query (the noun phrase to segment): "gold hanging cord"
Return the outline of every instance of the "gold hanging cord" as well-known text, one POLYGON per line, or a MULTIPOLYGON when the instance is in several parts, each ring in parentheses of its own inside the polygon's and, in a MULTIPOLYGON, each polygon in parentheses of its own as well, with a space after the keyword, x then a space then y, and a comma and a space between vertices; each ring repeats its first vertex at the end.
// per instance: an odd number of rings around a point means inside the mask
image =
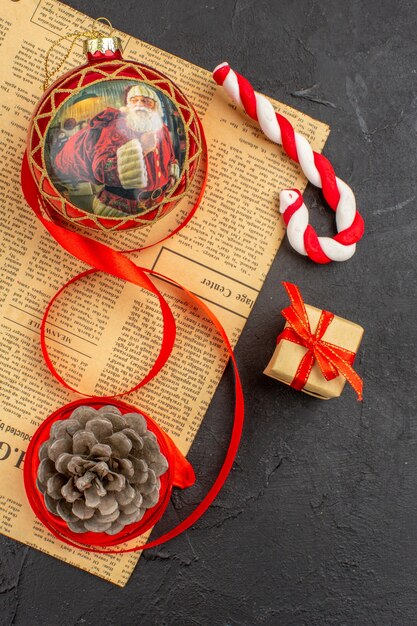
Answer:
POLYGON ((115 29, 113 27, 110 21, 104 17, 95 18, 91 31, 87 31, 68 34, 59 38, 58 40, 53 43, 47 52, 44 63, 45 77, 42 87, 45 91, 51 82, 51 78, 57 74, 69 57, 78 39, 84 37, 94 39, 94 38, 111 37, 115 29), (61 62, 51 71, 49 67, 50 56, 55 47, 62 43, 64 41, 70 41, 70 46, 61 62), (98 23, 109 27, 109 32, 106 36, 102 31, 98 30, 98 23))

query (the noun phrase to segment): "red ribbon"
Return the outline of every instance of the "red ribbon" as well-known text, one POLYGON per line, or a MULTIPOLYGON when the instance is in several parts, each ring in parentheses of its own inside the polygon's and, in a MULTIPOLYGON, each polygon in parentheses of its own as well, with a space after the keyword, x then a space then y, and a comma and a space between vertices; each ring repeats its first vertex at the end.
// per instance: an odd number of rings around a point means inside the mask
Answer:
POLYGON ((322 310, 316 331, 312 333, 308 317, 303 299, 297 286, 287 282, 283 283, 291 302, 291 306, 283 309, 282 313, 288 324, 277 338, 277 343, 283 339, 305 347, 308 351, 301 360, 291 385, 295 389, 302 390, 306 384, 314 363, 317 362, 325 379, 329 381, 341 375, 346 379, 356 392, 358 400, 362 400, 363 381, 352 367, 355 357, 355 353, 334 344, 324 341, 322 338, 334 317, 333 313, 322 310))
POLYGON ((47 352, 45 337, 45 325, 50 308, 57 297, 70 284, 83 277, 98 271, 103 271, 130 282, 154 294, 159 300, 163 317, 163 337, 159 355, 152 369, 142 381, 133 388, 142 386, 157 374, 170 356, 175 338, 175 322, 168 304, 150 279, 149 275, 163 278, 183 290, 188 297, 196 304, 211 321, 221 336, 230 357, 234 372, 235 384, 235 405, 233 426, 229 444, 223 464, 211 488, 195 509, 179 524, 158 538, 147 543, 129 548, 108 550, 101 550, 83 545, 70 540, 52 531, 55 536, 66 544, 91 552, 112 553, 134 552, 154 547, 163 543, 182 533, 196 522, 207 509, 220 491, 232 468, 238 449, 243 427, 244 415, 244 403, 242 387, 233 350, 226 333, 218 319, 202 301, 183 286, 172 279, 149 269, 138 266, 119 252, 110 247, 90 238, 68 230, 45 218, 42 213, 43 203, 29 166, 27 154, 23 158, 21 175, 23 192, 26 200, 33 210, 36 216, 53 237, 66 251, 94 268, 79 274, 62 287, 49 304, 43 320, 41 333, 43 353, 51 373, 66 387, 80 393, 69 385, 56 371, 47 352))

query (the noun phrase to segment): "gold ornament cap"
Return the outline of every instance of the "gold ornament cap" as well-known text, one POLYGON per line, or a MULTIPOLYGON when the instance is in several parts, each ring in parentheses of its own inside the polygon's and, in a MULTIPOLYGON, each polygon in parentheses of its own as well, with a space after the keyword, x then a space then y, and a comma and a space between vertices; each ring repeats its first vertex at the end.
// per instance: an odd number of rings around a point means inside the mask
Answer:
POLYGON ((83 45, 83 49, 85 54, 89 54, 93 55, 98 52, 104 54, 108 51, 113 53, 117 51, 123 52, 122 42, 120 38, 116 36, 112 37, 104 37, 88 39, 84 40, 83 45))

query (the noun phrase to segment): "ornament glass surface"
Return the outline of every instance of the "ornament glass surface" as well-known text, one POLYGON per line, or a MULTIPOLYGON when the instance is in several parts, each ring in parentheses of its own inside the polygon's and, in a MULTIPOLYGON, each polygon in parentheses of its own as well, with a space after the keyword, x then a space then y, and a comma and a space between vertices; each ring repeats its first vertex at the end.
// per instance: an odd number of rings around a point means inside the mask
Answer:
POLYGON ((87 41, 88 63, 68 73, 51 85, 35 110, 30 127, 27 150, 30 168, 36 182, 46 210, 53 220, 80 224, 85 227, 104 230, 118 230, 146 226, 166 215, 187 192, 191 181, 197 170, 202 151, 202 139, 199 120, 194 110, 186 98, 171 80, 156 70, 136 62, 124 60, 121 55, 121 46, 117 38, 87 41))

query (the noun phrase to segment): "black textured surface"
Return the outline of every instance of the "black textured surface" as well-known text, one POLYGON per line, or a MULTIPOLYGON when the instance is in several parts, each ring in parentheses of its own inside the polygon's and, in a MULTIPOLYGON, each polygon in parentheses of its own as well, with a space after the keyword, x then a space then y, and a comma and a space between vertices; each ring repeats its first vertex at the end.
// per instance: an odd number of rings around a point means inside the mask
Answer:
MULTIPOLYGON (((225 60, 251 80, 257 89, 330 124, 332 131, 325 150, 340 177, 351 183, 366 221, 366 235, 352 261, 320 268, 296 255, 284 242, 239 343, 237 353, 246 393, 247 419, 240 452, 230 479, 209 512, 187 533, 142 558, 127 587, 123 590, 10 540, 0 537, 0 623, 20 626, 133 625, 183 626, 228 625, 411 625, 417 622, 417 468, 415 283, 416 215, 416 70, 415 3, 410 0, 341 3, 310 0, 182 0, 175 2, 124 0, 71 0, 67 3, 93 16, 107 15, 117 27, 206 68, 225 60), (349 387, 339 399, 324 403, 292 390, 261 375, 269 359, 280 323, 277 312, 287 303, 280 281, 286 279, 298 284, 307 301, 363 324, 366 330, 357 365, 365 381, 365 400, 360 405, 349 387)), ((197 468, 206 468, 207 484, 176 497, 166 523, 185 513, 208 486, 223 455, 230 414, 231 386, 229 371, 212 404, 190 455, 197 468)), ((308 201, 319 205, 318 195, 308 191, 308 201)), ((326 211, 319 211, 322 227, 326 211)))

